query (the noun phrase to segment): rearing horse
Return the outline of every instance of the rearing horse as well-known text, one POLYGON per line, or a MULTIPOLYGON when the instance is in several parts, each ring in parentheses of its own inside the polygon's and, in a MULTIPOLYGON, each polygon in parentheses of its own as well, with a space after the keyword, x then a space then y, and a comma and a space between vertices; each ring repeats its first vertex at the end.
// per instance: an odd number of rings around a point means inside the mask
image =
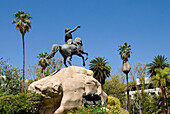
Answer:
POLYGON ((53 45, 50 53, 47 57, 47 59, 49 59, 53 57, 54 57, 55 53, 59 50, 60 54, 63 56, 64 60, 64 64, 67 68, 68 67, 66 63, 66 59, 67 61, 70 65, 70 66, 72 65, 70 61, 71 61, 72 57, 72 55, 76 55, 81 57, 83 60, 83 66, 85 66, 85 60, 89 59, 88 58, 88 53, 83 51, 82 44, 82 40, 78 37, 70 44, 65 44, 60 46, 60 45, 55 44, 53 45), (84 60, 84 56, 83 58, 82 54, 86 54, 86 58, 84 60), (68 61, 67 59, 68 57, 68 61))

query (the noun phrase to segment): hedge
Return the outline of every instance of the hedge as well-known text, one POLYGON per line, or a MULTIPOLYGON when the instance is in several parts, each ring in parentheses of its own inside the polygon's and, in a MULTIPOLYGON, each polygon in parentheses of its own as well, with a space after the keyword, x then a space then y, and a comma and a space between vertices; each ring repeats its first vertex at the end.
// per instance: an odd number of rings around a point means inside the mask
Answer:
POLYGON ((30 92, 28 93, 23 93, 25 94, 20 93, 16 95, 8 95, 0 97, 0 113, 3 114, 33 114, 38 113, 38 109, 42 101, 42 97, 39 95, 35 93, 30 93, 30 92))

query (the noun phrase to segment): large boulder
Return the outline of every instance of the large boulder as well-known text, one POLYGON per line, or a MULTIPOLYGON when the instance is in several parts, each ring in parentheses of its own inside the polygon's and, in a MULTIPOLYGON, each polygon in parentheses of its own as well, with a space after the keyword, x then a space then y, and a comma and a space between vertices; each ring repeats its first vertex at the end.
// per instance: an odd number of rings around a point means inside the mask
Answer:
POLYGON ((62 114, 66 112, 68 110, 76 108, 84 105, 84 102, 88 103, 89 101, 88 102, 89 97, 86 101, 86 97, 93 96, 91 97, 95 96, 94 98, 97 98, 98 101, 95 102, 93 98, 93 100, 94 104, 100 103, 105 106, 106 106, 107 98, 107 94, 102 91, 101 85, 97 80, 93 78, 93 72, 82 67, 70 66, 70 67, 62 69, 54 75, 46 77, 31 84, 28 89, 37 93, 41 94, 43 98, 42 107, 41 105, 39 113, 44 114, 62 114))

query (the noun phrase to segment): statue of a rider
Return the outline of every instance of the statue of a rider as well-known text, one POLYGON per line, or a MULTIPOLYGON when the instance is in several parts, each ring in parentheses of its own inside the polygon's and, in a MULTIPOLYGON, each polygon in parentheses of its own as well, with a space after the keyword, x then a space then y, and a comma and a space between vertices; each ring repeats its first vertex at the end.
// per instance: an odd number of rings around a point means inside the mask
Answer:
POLYGON ((64 63, 67 68, 66 61, 67 59, 67 61, 71 66, 71 61, 70 63, 72 56, 72 55, 76 55, 82 58, 83 60, 83 66, 85 66, 85 60, 89 59, 88 58, 88 53, 83 50, 82 46, 83 46, 81 38, 78 37, 77 36, 73 42, 72 38, 72 34, 70 34, 79 28, 81 27, 79 26, 75 27, 72 31, 70 28, 66 28, 65 31, 65 40, 66 44, 62 45, 53 44, 55 45, 53 45, 51 50, 49 54, 46 58, 49 59, 53 57, 54 57, 55 53, 59 50, 60 54, 62 55, 64 59, 64 63), (84 60, 84 56, 83 58, 82 54, 86 54, 86 58, 84 60))
POLYGON ((76 40, 76 42, 72 40, 72 34, 70 34, 76 30, 81 27, 80 26, 77 26, 72 30, 70 28, 67 28, 65 29, 65 42, 66 42, 66 44, 70 45, 70 44, 72 44, 77 46, 77 51, 78 55, 80 50, 82 50, 82 42, 80 38, 76 38, 75 40, 76 40), (79 43, 79 44, 76 43, 79 43), (81 44, 79 45, 79 44, 81 44), (81 45, 81 47, 80 46, 81 45))
POLYGON ((66 28, 65 31, 65 40, 66 44, 73 44, 72 35, 71 33, 78 29, 79 28, 81 27, 79 26, 75 27, 72 31, 70 28, 66 28), (71 40, 70 41, 70 39, 71 39, 71 40))

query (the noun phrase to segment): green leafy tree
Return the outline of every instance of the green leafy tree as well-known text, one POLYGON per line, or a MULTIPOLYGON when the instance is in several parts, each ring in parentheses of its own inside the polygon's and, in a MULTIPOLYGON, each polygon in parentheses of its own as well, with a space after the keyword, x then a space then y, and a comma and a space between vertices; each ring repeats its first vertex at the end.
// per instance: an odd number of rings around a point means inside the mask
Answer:
POLYGON ((123 61, 122 71, 126 74, 127 86, 127 99, 129 101, 127 101, 129 114, 131 112, 130 109, 130 98, 129 93, 128 78, 128 73, 130 72, 131 68, 131 67, 128 61, 128 57, 129 59, 131 55, 131 47, 130 49, 131 45, 128 45, 127 42, 124 42, 123 45, 119 45, 119 50, 118 48, 119 53, 121 56, 121 58, 123 61))
POLYGON ((47 76, 55 72, 58 72, 61 68, 63 64, 63 59, 61 58, 57 58, 57 59, 56 61, 53 57, 53 59, 51 59, 51 63, 50 64, 46 69, 45 75, 47 76))
POLYGON ((28 32, 29 32, 29 28, 31 28, 31 23, 30 19, 32 18, 29 13, 25 13, 22 11, 18 11, 18 12, 14 14, 15 18, 16 19, 11 22, 14 23, 15 23, 15 28, 20 30, 21 34, 22 34, 22 38, 23 52, 23 74, 22 89, 22 93, 24 93, 24 84, 25 76, 24 78, 25 74, 25 44, 24 37, 27 31, 28 32))
POLYGON ((160 101, 160 97, 155 94, 153 95, 151 95, 145 92, 142 93, 141 91, 140 93, 136 93, 134 96, 134 98, 131 102, 131 113, 134 114, 160 114, 161 112, 160 101), (143 96, 142 99, 138 96, 143 96))
POLYGON ((148 70, 148 74, 149 72, 150 76, 156 75, 155 69, 158 68, 164 69, 165 67, 169 67, 170 65, 167 61, 167 58, 165 56, 159 55, 155 57, 154 57, 153 61, 151 63, 147 64, 148 70))
POLYGON ((145 114, 146 110, 148 110, 148 109, 145 105, 147 101, 146 102, 147 98, 146 98, 148 93, 145 93, 144 91, 147 87, 148 86, 145 82, 146 75, 147 71, 146 68, 146 64, 144 63, 139 62, 134 66, 133 71, 134 69, 134 75, 135 73, 138 79, 139 79, 140 85, 136 85, 136 84, 135 82, 134 85, 135 83, 134 87, 135 85, 136 91, 136 96, 134 97, 138 97, 134 99, 138 99, 138 104, 136 101, 136 107, 137 107, 136 109, 139 113, 142 112, 140 113, 145 114))
POLYGON ((106 93, 107 95, 115 97, 119 99, 121 104, 121 106, 125 108, 126 106, 126 101, 125 103, 126 98, 125 94, 126 88, 126 84, 124 82, 124 80, 123 80, 121 75, 117 74, 114 75, 110 77, 112 78, 107 79, 104 85, 103 84, 103 89, 106 93))
POLYGON ((32 63, 34 64, 30 64, 27 66, 27 70, 26 75, 27 79, 33 80, 37 78, 41 78, 39 77, 41 73, 41 67, 37 64, 39 63, 32 63))
POLYGON ((21 70, 17 68, 14 68, 12 65, 8 64, 8 60, 3 61, 3 58, 0 58, 0 80, 1 78, 0 83, 0 96, 2 96, 12 94, 16 94, 21 92, 22 85, 22 81, 21 70))
MULTIPOLYGON (((52 59, 51 58, 50 63, 43 72, 44 72, 44 76, 48 76, 56 71, 56 72, 60 70, 63 64, 63 60, 60 58, 56 59, 58 60, 52 59)), ((42 70, 41 66, 40 66, 36 63, 35 63, 31 65, 28 65, 27 70, 27 78, 33 80, 37 80, 41 78, 41 74, 42 70)))
POLYGON ((136 75, 137 73, 137 78, 139 79, 141 86, 141 87, 142 93, 146 87, 144 86, 146 86, 145 82, 146 74, 147 76, 146 72, 147 74, 147 68, 145 63, 138 62, 134 67, 134 71, 136 75))
POLYGON ((49 66, 51 61, 48 59, 45 58, 48 56, 47 52, 42 52, 36 57, 40 59, 38 62, 38 65, 41 66, 41 78, 45 77, 44 76, 44 70, 45 70, 47 66, 49 66))
POLYGON ((155 71, 156 75, 153 75, 151 79, 152 82, 153 80, 153 83, 157 88, 159 85, 161 97, 162 107, 162 113, 165 114, 165 101, 164 97, 166 93, 164 91, 164 87, 166 87, 166 81, 169 80, 170 80, 170 74, 169 76, 170 68, 165 67, 164 69, 158 68, 155 69, 155 71))
POLYGON ((94 78, 100 82, 102 86, 104 85, 106 77, 109 77, 110 76, 110 72, 111 68, 109 65, 108 59, 105 59, 105 57, 95 57, 95 59, 92 59, 90 62, 89 67, 90 65, 90 71, 91 69, 94 73, 94 78))
MULTIPOLYGON (((152 62, 148 64, 147 65, 148 69, 148 73, 149 73, 151 77, 156 75, 156 73, 155 69, 157 68, 164 69, 166 67, 168 67, 169 69, 170 65, 167 61, 167 58, 165 56, 159 55, 157 56, 155 56, 152 62)), ((167 100, 166 96, 165 96, 166 104, 168 103, 167 100)), ((166 88, 164 85, 163 90, 167 90, 166 89, 166 88)), ((163 91, 164 93, 164 95, 166 95, 166 93, 167 92, 163 91)), ((168 107, 167 110, 169 113, 168 107)))

